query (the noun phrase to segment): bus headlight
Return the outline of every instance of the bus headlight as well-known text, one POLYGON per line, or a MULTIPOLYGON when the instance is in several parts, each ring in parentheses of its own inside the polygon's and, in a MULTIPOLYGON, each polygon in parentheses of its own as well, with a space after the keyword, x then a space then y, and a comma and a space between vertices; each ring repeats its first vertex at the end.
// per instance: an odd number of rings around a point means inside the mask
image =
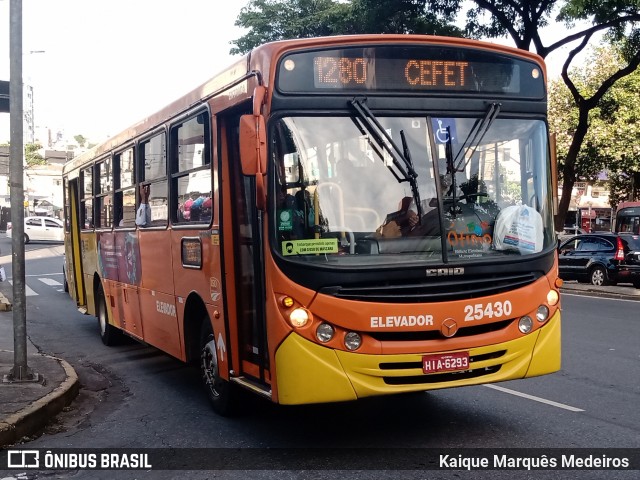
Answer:
POLYGON ((537 320, 541 323, 545 322, 549 317, 549 308, 545 305, 540 305, 537 310, 536 315, 537 320))
POLYGON ((355 332, 348 332, 344 338, 344 343, 346 348, 351 351, 357 350, 361 346, 362 340, 361 336, 355 332))
POLYGON ((521 317, 518 323, 519 330, 524 334, 528 333, 532 330, 533 326, 533 320, 528 316, 525 316, 521 317))
POLYGON ((316 337, 320 342, 325 343, 330 341, 333 337, 335 333, 334 328, 330 324, 326 323, 322 323, 317 327, 316 332, 316 337))
POLYGON ((304 326, 308 323, 309 319, 309 314, 305 309, 301 308, 296 308, 291 312, 289 317, 291 323, 294 327, 299 328, 304 326))

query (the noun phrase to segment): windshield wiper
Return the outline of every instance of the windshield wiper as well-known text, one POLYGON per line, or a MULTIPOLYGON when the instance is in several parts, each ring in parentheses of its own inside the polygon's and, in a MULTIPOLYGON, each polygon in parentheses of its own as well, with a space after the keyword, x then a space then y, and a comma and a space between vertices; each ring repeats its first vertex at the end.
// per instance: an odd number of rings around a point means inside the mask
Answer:
POLYGON ((404 130, 400 131, 402 143, 402 151, 379 122, 375 116, 370 110, 366 104, 366 98, 361 99, 355 98, 349 102, 356 112, 360 123, 355 122, 363 134, 366 133, 377 143, 372 144, 381 160, 384 160, 381 149, 387 152, 391 157, 393 164, 400 174, 399 176, 390 166, 387 166, 398 182, 407 182, 411 185, 412 194, 416 207, 419 221, 421 222, 422 218, 422 207, 417 182, 418 175, 414 169, 404 130), (364 132, 362 127, 367 130, 364 132))
POLYGON ((452 195, 452 214, 455 215, 457 201, 456 200, 456 173, 463 172, 495 119, 500 112, 501 104, 492 102, 489 106, 483 118, 475 123, 454 158, 453 151, 450 128, 447 126, 447 141, 445 147, 446 164, 447 168, 446 174, 451 176, 451 184, 447 193, 452 195))
MULTIPOLYGON (((453 160, 453 163, 455 172, 463 172, 467 164, 470 160, 485 136, 491 125, 498 115, 501 108, 501 103, 492 103, 489 106, 485 115, 481 120, 476 122, 453 160), (464 163, 464 161, 470 151, 472 152, 464 163)), ((449 142, 451 140, 449 136, 449 142)))

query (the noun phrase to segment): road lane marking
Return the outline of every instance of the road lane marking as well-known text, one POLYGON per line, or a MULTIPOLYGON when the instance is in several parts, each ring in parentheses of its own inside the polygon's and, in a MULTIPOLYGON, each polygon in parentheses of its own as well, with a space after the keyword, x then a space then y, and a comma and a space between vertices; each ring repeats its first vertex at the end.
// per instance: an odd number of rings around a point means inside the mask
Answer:
MULTIPOLYGON (((39 294, 33 290, 25 283, 25 296, 38 296, 39 294)), ((8 282, 12 285, 13 285, 13 281, 12 279, 8 282)))
MULTIPOLYGON (((640 301, 640 297, 639 299, 631 298, 633 299, 628 299, 617 297, 604 297, 606 296, 589 297, 588 295, 576 294, 572 294, 560 292, 562 296, 578 297, 582 297, 582 298, 586 297, 600 300, 601 299, 610 300, 618 302, 621 301, 632 302, 636 302, 640 301)), ((630 294, 625 294, 628 295, 630 294)))
POLYGON ((55 280, 48 278, 38 278, 38 280, 45 284, 49 286, 60 286, 63 284, 55 280))
POLYGON ((542 403, 564 409, 574 412, 582 412, 585 410, 574 407, 542 398, 520 392, 506 388, 490 384, 486 384, 485 387, 500 391, 506 393, 524 398, 542 403))
POLYGON ((63 273, 61 272, 57 272, 55 273, 50 273, 32 274, 28 274, 24 276, 26 277, 35 277, 50 276, 63 275, 63 273))

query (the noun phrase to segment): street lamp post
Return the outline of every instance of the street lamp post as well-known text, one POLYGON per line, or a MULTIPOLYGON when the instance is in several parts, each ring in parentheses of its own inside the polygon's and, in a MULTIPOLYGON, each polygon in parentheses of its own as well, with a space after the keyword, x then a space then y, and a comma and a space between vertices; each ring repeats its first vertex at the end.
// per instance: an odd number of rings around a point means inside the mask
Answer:
POLYGON ((23 206, 24 198, 23 160, 24 156, 23 119, 22 36, 22 0, 11 0, 10 7, 10 128, 11 132, 10 153, 11 220, 13 226, 12 247, 13 305, 14 349, 14 365, 9 374, 3 377, 3 382, 39 382, 42 378, 39 374, 34 372, 28 367, 27 358, 25 275, 24 220, 23 206))

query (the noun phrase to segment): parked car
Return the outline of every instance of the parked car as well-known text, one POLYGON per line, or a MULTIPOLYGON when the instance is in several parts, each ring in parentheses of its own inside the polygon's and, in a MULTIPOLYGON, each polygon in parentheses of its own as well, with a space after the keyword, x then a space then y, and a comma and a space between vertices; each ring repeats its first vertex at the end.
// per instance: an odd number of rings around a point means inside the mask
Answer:
MULTIPOLYGON (((25 217, 24 222, 24 240, 26 244, 32 241, 47 241, 64 242, 64 224, 60 219, 49 217, 31 216, 33 217, 25 217)), ((6 233, 7 237, 12 237, 13 229, 10 221, 7 225, 7 229, 6 233)))
POLYGON ((560 278, 567 280, 576 280, 584 282, 589 282, 596 286, 620 283, 632 283, 635 287, 640 289, 640 235, 621 233, 600 232, 578 235, 562 242, 558 248, 560 278))

